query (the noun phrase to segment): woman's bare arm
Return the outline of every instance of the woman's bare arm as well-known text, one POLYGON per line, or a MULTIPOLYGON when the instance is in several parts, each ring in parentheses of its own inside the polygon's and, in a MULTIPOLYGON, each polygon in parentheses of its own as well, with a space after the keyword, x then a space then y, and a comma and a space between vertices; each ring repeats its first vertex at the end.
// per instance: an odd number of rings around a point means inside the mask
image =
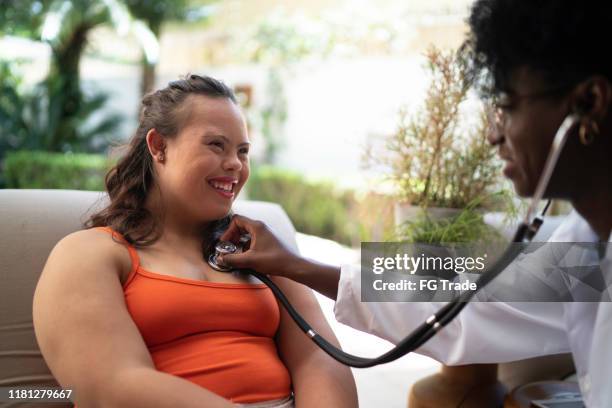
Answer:
MULTIPOLYGON (((297 326, 281 305, 281 321, 277 341, 281 357, 290 371, 296 398, 296 408, 306 407, 353 408, 358 406, 356 388, 353 376, 349 368, 338 363, 317 347, 297 326)), ((320 334, 338 347, 338 342, 333 332, 325 319, 313 293, 306 287, 284 278, 272 278, 283 291, 297 310, 313 327, 320 334)))
POLYGON ((125 266, 126 249, 111 240, 109 235, 93 230, 75 232, 60 241, 49 256, 35 292, 33 310, 36 336, 45 360, 59 383, 66 389, 72 389, 79 408, 145 407, 149 408, 232 407, 231 402, 188 381, 156 370, 145 343, 126 308, 119 273, 125 266))

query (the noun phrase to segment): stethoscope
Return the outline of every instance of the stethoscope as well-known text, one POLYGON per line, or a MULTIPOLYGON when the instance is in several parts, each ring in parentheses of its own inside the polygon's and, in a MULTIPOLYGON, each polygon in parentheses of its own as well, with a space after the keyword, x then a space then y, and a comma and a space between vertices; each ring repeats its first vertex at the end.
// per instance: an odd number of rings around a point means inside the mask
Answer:
MULTIPOLYGON (((532 200, 525 217, 517 228, 511 243, 492 267, 483 273, 476 282, 477 290, 463 292, 457 296, 429 318, 389 351, 375 358, 367 358, 351 355, 339 349, 319 335, 297 312, 277 285, 265 275, 251 269, 234 269, 217 263, 217 257, 224 254, 231 254, 240 251, 240 247, 228 241, 219 241, 215 247, 215 253, 211 254, 208 260, 209 265, 216 270, 224 272, 239 272, 251 274, 269 287, 295 322, 306 335, 332 358, 345 365, 358 368, 366 368, 393 361, 418 348, 426 342, 457 316, 460 312, 476 294, 502 272, 521 252, 521 246, 512 244, 531 241, 543 223, 543 217, 550 204, 550 199, 538 217, 533 217, 549 183, 563 148, 568 138, 570 131, 579 120, 578 114, 570 114, 563 121, 556 133, 532 200)), ((239 244, 247 243, 249 236, 243 236, 239 244)))

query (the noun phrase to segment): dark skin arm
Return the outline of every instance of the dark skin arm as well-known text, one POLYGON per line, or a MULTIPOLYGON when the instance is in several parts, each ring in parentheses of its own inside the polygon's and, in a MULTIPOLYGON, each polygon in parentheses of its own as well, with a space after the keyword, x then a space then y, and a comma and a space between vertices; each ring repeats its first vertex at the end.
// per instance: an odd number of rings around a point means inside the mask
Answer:
POLYGON ((336 300, 340 275, 340 268, 319 263, 297 255, 284 245, 264 223, 236 214, 226 232, 222 235, 221 239, 237 243, 241 234, 248 233, 252 236, 249 249, 241 254, 225 255, 220 259, 221 263, 237 268, 250 268, 262 273, 270 275, 284 277, 307 286, 331 299, 336 300))

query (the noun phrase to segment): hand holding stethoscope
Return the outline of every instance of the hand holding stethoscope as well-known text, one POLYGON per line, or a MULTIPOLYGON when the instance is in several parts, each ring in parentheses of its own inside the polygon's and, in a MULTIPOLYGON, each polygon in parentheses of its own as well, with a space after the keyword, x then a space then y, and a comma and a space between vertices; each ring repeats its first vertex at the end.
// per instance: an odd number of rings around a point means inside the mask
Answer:
POLYGON ((228 229, 220 236, 220 241, 227 241, 241 245, 243 252, 236 254, 229 253, 221 255, 219 264, 225 264, 234 268, 250 268, 259 271, 264 271, 268 274, 292 278, 292 272, 305 260, 294 253, 276 237, 264 223, 239 215, 234 215, 228 229), (250 235, 250 241, 244 240, 245 234, 250 235), (240 244, 242 239, 243 245, 240 244))

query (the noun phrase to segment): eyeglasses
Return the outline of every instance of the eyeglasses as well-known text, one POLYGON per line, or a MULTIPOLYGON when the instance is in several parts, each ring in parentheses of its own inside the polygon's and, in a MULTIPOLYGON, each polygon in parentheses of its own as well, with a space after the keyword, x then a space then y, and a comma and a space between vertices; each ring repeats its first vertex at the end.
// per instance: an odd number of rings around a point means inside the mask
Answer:
POLYGON ((499 135, 503 134, 505 128, 507 116, 507 112, 510 107, 518 105, 522 100, 532 100, 552 98, 563 95, 572 88, 575 84, 566 84, 541 91, 527 94, 512 94, 503 92, 493 97, 489 103, 486 110, 489 126, 489 131, 495 135, 499 135))

